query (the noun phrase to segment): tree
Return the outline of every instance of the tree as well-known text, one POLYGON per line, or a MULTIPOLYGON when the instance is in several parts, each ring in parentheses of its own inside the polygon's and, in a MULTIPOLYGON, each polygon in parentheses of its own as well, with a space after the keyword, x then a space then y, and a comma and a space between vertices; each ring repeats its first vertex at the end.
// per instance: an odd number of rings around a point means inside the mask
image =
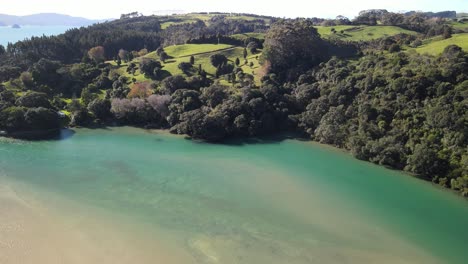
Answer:
POLYGON ((396 13, 390 12, 388 13, 383 14, 381 20, 382 20, 382 24, 392 26, 398 26, 403 24, 405 19, 404 15, 396 13))
POLYGON ((84 88, 81 93, 81 100, 85 106, 89 104, 92 101, 98 97, 96 94, 91 91, 90 87, 86 87, 88 88, 84 88))
POLYGON ((227 63, 228 60, 226 56, 218 53, 210 56, 210 61, 213 66, 217 68, 227 63))
POLYGON ((144 56, 148 54, 148 49, 144 48, 145 49, 141 49, 138 53, 138 54, 140 57, 144 56))
POLYGON ((40 59, 37 63, 33 64, 33 65, 30 69, 30 71, 34 81, 38 84, 42 84, 52 86, 56 86, 59 84, 61 76, 57 72, 61 66, 59 62, 45 59, 40 59))
POLYGON ((100 46, 96 46, 98 47, 94 47, 89 50, 88 53, 89 58, 93 60, 94 62, 98 64, 104 62, 105 60, 105 51, 104 47, 100 46))
POLYGON ((71 115, 71 120, 70 125, 73 126, 86 126, 93 122, 93 118, 90 114, 86 108, 81 108, 76 111, 74 111, 71 115))
POLYGON ((188 75, 190 74, 190 70, 192 69, 192 64, 187 62, 181 62, 180 64, 179 62, 178 68, 184 73, 188 75))
POLYGON ((130 56, 129 52, 123 49, 120 49, 118 55, 119 58, 125 62, 131 61, 130 60, 130 56))
POLYGON ((50 102, 49 102, 47 94, 36 92, 30 91, 25 94, 16 100, 16 105, 19 106, 31 108, 36 107, 51 108, 50 102))
POLYGON ((444 175, 447 169, 448 165, 446 161, 439 158, 436 151, 427 144, 423 143, 424 144, 418 144, 416 145, 412 155, 409 156, 407 163, 408 165, 407 169, 412 172, 427 177, 432 178, 436 176, 444 175))
POLYGON ((244 47, 243 54, 244 59, 247 59, 248 53, 247 54, 247 49, 245 48, 244 47))
POLYGON ((131 89, 127 96, 129 97, 127 98, 142 98, 142 99, 146 98, 152 94, 153 92, 153 90, 150 82, 137 82, 139 83, 134 83, 131 87, 131 89))
POLYGON ((396 44, 392 44, 389 49, 389 52, 394 53, 399 52, 401 49, 400 45, 396 44))
POLYGON ((162 51, 159 56, 160 60, 164 62, 164 64, 169 57, 168 54, 164 51, 162 51))
POLYGON ((236 66, 239 66, 240 65, 240 61, 239 58, 236 58, 235 62, 236 66))
POLYGON ((215 84, 209 87, 205 88, 202 89, 202 91, 201 100, 205 102, 209 107, 214 108, 219 105, 226 99, 228 98, 228 87, 215 84))
POLYGON ((32 74, 28 72, 23 72, 20 77, 21 82, 22 82, 25 87, 31 89, 33 87, 34 83, 32 76, 32 74))
POLYGON ((21 107, 12 106, 0 111, 0 127, 4 130, 5 130, 9 132, 17 131, 25 128, 26 124, 25 118, 24 117, 26 109, 27 108, 21 107))
POLYGON ((139 66, 140 68, 140 72, 150 77, 154 75, 154 72, 156 68, 161 70, 162 66, 160 62, 150 58, 142 58, 141 57, 139 66))
POLYGON ((184 77, 180 75, 174 75, 176 76, 171 76, 164 79, 161 83, 161 92, 170 95, 172 94, 179 89, 188 88, 188 84, 184 77))
POLYGON ((106 99, 102 99, 98 98, 89 103, 88 107, 87 107, 89 111, 93 113, 95 117, 101 120, 106 120, 111 117, 111 113, 110 111, 111 105, 110 101, 106 99))
POLYGON ((154 95, 149 96, 147 100, 149 105, 164 118, 166 118, 169 114, 169 108, 168 108, 171 98, 169 95, 156 95, 152 94, 154 95))
POLYGON ((311 67, 318 64, 325 59, 324 54, 326 54, 324 44, 312 22, 307 20, 298 20, 294 21, 288 20, 275 22, 266 35, 265 40, 263 54, 265 60, 269 62, 271 66, 271 71, 275 73, 280 74, 285 77, 296 68, 303 67, 311 67))
POLYGON ((25 120, 27 124, 27 130, 47 130, 58 129, 61 127, 59 115, 53 110, 41 107, 36 108, 30 108, 26 111, 25 116, 25 120))
POLYGON ((195 59, 193 55, 191 55, 190 58, 190 64, 193 65, 195 64, 195 59))
POLYGON ((156 53, 159 57, 163 51, 164 53, 164 48, 162 47, 158 47, 155 52, 156 52, 156 53))
POLYGON ((251 54, 253 54, 257 53, 257 51, 258 47, 259 47, 257 42, 253 41, 251 42, 247 45, 247 49, 249 50, 251 54))
POLYGON ((445 25, 444 27, 443 34, 443 38, 446 39, 451 38, 452 36, 452 27, 448 26, 445 25))

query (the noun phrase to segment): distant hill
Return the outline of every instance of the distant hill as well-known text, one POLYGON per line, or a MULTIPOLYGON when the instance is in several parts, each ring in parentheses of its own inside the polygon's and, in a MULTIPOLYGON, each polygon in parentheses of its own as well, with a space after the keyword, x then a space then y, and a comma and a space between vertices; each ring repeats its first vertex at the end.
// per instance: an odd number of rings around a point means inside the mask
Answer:
POLYGON ((11 16, 13 15, 0 14, 0 25, 6 26, 10 26, 16 24, 21 25, 50 26, 87 26, 98 22, 102 22, 102 20, 90 20, 85 18, 68 16, 68 15, 59 14, 51 13, 43 13, 39 14, 36 14, 24 16, 11 16))

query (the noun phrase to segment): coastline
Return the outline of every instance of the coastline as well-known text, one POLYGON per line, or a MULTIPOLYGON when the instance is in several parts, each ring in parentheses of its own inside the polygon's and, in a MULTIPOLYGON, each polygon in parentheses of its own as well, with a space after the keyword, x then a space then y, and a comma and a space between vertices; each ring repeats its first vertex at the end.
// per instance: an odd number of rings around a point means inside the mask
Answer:
POLYGON ((59 129, 55 129, 39 131, 27 131, 8 133, 5 135, 0 134, 0 137, 23 140, 35 141, 56 139, 54 140, 62 140, 71 136, 75 133, 74 129, 87 129, 91 130, 96 129, 107 129, 128 127, 138 129, 153 134, 162 134, 186 139, 197 143, 229 145, 246 144, 250 144, 280 141, 289 139, 313 145, 344 155, 349 156, 350 158, 393 171, 398 172, 408 177, 414 178, 420 181, 428 183, 440 190, 444 190, 463 198, 464 200, 468 201, 468 197, 463 196, 459 191, 439 185, 428 179, 413 173, 383 165, 377 164, 367 160, 362 160, 353 156, 349 150, 328 144, 321 143, 305 137, 294 131, 275 133, 261 137, 241 137, 227 138, 219 142, 212 142, 205 140, 194 138, 186 134, 178 134, 170 132, 170 129, 164 128, 152 128, 151 126, 141 127, 137 126, 115 125, 115 123, 110 123, 106 124, 94 124, 90 126, 82 127, 67 127, 59 129), (66 134, 62 133, 67 130, 66 134))

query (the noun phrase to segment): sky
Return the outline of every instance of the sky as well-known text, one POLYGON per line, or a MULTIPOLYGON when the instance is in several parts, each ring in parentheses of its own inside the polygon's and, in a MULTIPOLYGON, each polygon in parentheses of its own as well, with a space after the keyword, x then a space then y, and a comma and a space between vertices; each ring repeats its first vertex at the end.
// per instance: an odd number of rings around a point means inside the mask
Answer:
POLYGON ((155 11, 166 10, 181 10, 186 12, 207 11, 237 12, 250 13, 283 17, 318 17, 331 18, 342 15, 352 18, 361 10, 378 8, 396 12, 413 10, 422 11, 440 11, 451 10, 468 12, 468 0, 392 0, 388 1, 368 0, 264 0, 145 0, 128 1, 114 0, 13 0, 1 6, 0 13, 14 15, 27 15, 37 13, 58 13, 94 19, 118 18, 123 13, 129 13, 135 10, 146 15, 152 15, 155 11))

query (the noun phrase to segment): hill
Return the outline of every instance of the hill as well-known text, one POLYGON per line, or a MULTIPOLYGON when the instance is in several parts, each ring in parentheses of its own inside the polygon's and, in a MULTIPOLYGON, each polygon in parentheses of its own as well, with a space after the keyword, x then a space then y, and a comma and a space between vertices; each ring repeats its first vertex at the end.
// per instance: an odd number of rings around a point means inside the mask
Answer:
POLYGON ((216 12, 212 13, 195 13, 181 14, 166 16, 158 16, 161 22, 161 28, 165 29, 173 25, 179 25, 189 23, 194 23, 198 21, 204 22, 208 24, 225 19, 226 20, 238 20, 254 22, 255 21, 263 21, 267 24, 271 24, 276 18, 266 16, 252 15, 245 14, 225 13, 216 12))
POLYGON ((0 14, 0 25, 6 25, 8 26, 16 24, 21 25, 49 26, 77 26, 75 27, 84 26, 88 26, 103 20, 90 20, 85 18, 68 16, 68 15, 59 14, 51 13, 42 13, 40 14, 36 14, 24 16, 14 16, 12 15, 0 14))
POLYGON ((338 26, 318 26, 316 27, 319 33, 322 37, 329 38, 335 38, 343 40, 354 41, 365 41, 388 37, 403 33, 406 34, 416 35, 417 33, 413 31, 408 30, 395 26, 370 26, 362 25, 358 26, 350 25, 342 25, 338 26))
POLYGON ((461 31, 462 32, 467 32, 468 34, 468 21, 466 22, 458 21, 460 22, 452 22, 451 25, 453 28, 455 32, 461 31))
MULTIPOLYGON (((247 60, 247 64, 243 58, 243 53, 244 49, 241 47, 224 44, 184 44, 166 47, 165 51, 169 56, 170 58, 164 62, 162 62, 163 70, 166 74, 171 76, 180 75, 187 77, 191 77, 192 73, 186 74, 178 67, 181 62, 190 62, 190 56, 194 57, 195 61, 192 72, 197 70, 200 67, 207 72, 208 76, 214 79, 216 72, 216 68, 210 63, 210 56, 217 54, 222 54, 228 58, 228 63, 234 65, 237 58, 239 58, 240 62, 239 67, 246 73, 253 75, 256 83, 260 83, 260 77, 254 72, 260 68, 259 59, 260 53, 254 54, 248 53, 247 60)), ((133 74, 128 73, 127 70, 129 64, 127 63, 118 68, 118 73, 130 78, 134 78, 138 81, 151 81, 138 71, 133 74)), ((144 56, 145 58, 158 59, 156 52, 152 52, 144 56)), ((132 62, 138 65, 141 58, 135 58, 132 62)), ((110 62, 115 66, 115 62, 110 62)))
POLYGON ((395 26, 380 26, 388 22, 376 21, 372 12, 363 12, 359 20, 347 21, 351 26, 318 27, 318 33, 313 26, 342 22, 319 19, 279 19, 243 14, 203 13, 169 16, 124 16, 118 20, 70 30, 58 36, 38 37, 16 43, 0 51, 0 127, 9 135, 24 132, 40 132, 67 126, 126 125, 168 129, 172 132, 214 142, 230 138, 260 137, 267 134, 286 132, 307 136, 314 140, 347 149, 360 159, 397 169, 403 169, 468 196, 466 114, 468 78, 468 54, 458 49, 448 49, 442 57, 423 56, 419 52, 437 54, 448 45, 455 44, 466 47, 466 34, 454 34, 451 39, 442 40, 450 31, 446 24, 438 24, 429 19, 392 14, 403 19, 405 28, 412 28, 414 32, 395 26), (421 46, 417 52, 404 52, 408 45, 421 46), (264 62, 260 69, 259 61, 264 62))
POLYGON ((459 46, 466 51, 468 51, 468 33, 463 33, 465 34, 454 34, 451 38, 442 40, 439 38, 431 39, 427 41, 424 45, 415 49, 418 53, 423 54, 438 55, 442 53, 447 46, 451 45, 455 45, 459 46))

